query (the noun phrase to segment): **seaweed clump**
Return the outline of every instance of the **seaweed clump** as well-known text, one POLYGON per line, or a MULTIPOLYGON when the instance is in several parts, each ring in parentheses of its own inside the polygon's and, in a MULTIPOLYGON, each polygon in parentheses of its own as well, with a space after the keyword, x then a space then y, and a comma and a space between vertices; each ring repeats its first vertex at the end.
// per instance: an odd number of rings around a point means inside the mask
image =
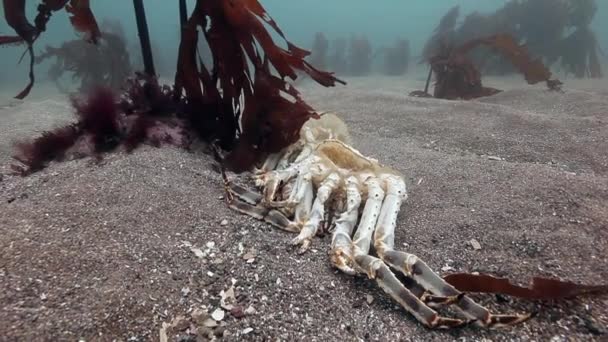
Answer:
POLYGON ((39 64, 50 59, 54 59, 54 63, 49 67, 48 76, 62 92, 68 92, 66 87, 59 82, 64 73, 71 74, 72 80, 80 80, 79 91, 85 93, 101 84, 106 85, 115 90, 119 90, 125 81, 133 72, 124 36, 111 32, 102 32, 97 45, 93 45, 83 40, 73 40, 65 42, 59 47, 47 46, 44 52, 36 57, 36 63, 39 64))
POLYGON ((288 41, 276 23, 256 0, 251 0, 235 3, 229 0, 198 0, 187 22, 183 25, 174 87, 160 86, 155 76, 136 77, 125 91, 122 100, 111 100, 106 91, 97 89, 89 95, 86 106, 73 103, 79 118, 77 123, 43 135, 32 142, 19 144, 16 159, 24 165, 16 165, 14 170, 24 175, 38 170, 52 160, 61 159, 69 148, 83 155, 96 155, 124 146, 128 151, 145 142, 155 145, 166 143, 187 147, 195 136, 226 150, 224 165, 235 172, 248 170, 265 155, 280 151, 298 139, 301 126, 310 118, 318 118, 319 114, 302 99, 299 92, 287 79, 296 80, 298 72, 303 72, 323 86, 333 86, 337 83, 344 83, 331 73, 317 69, 304 59, 311 53, 288 41), (211 54, 211 62, 203 61, 197 51, 200 33, 205 38, 211 54), (267 27, 271 28, 286 42, 286 49, 276 45, 267 27), (88 113, 94 112, 101 117, 93 124, 87 124, 88 113), (111 103, 104 110, 114 115, 97 113, 93 107, 111 103), (50 146, 43 146, 45 136, 61 142, 50 146), (99 134, 96 127, 103 127, 103 134, 99 134))
POLYGON ((100 161, 104 154, 122 148, 128 153, 144 142, 156 147, 166 144, 188 149, 192 141, 194 133, 189 130, 184 120, 174 113, 179 113, 179 105, 173 101, 173 89, 158 84, 156 80, 138 72, 134 77, 129 78, 123 93, 119 97, 113 89, 101 86, 89 89, 83 96, 72 96, 71 100, 76 118, 76 122, 47 132, 43 132, 41 136, 31 140, 16 143, 16 153, 12 157, 21 163, 12 165, 13 171, 24 176, 45 168, 49 162, 91 156, 100 161))

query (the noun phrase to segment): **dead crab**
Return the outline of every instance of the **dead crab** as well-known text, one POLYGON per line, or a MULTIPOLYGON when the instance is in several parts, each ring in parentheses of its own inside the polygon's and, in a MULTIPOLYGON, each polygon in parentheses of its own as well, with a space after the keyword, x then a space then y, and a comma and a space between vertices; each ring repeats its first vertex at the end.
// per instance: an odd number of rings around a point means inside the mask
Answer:
POLYGON ((332 265, 349 275, 366 274, 370 279, 374 279, 382 289, 427 327, 434 328, 451 328, 473 323, 485 327, 496 327, 513 325, 527 320, 531 315, 527 314, 499 315, 493 314, 467 296, 450 285, 415 255, 394 249, 394 232, 400 207, 407 196, 405 181, 397 171, 382 165, 378 161, 365 156, 351 146, 346 126, 335 114, 326 114, 317 120, 309 120, 302 128, 299 140, 280 153, 268 157, 261 168, 254 171, 254 182, 261 190, 260 194, 237 185, 227 183, 230 207, 240 212, 265 221, 281 229, 299 234, 293 239, 292 244, 301 246, 300 252, 305 252, 324 221, 333 227, 330 257, 332 265), (442 316, 431 307, 452 304, 457 307, 464 318, 450 318, 442 316), (409 281, 401 282, 391 270, 400 271, 409 281), (370 255, 370 247, 373 238, 375 256, 370 255))

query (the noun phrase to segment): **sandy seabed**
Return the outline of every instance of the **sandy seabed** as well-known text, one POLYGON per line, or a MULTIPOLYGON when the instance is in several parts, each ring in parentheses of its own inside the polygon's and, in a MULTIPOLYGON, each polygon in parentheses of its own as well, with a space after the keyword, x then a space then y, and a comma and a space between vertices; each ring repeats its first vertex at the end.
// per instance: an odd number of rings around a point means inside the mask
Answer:
MULTIPOLYGON (((4 93, 0 106, 0 341, 139 341, 158 340, 161 324, 202 307, 211 312, 220 306, 220 291, 228 289, 234 280, 237 306, 248 313, 239 318, 227 313, 220 326, 206 331, 228 341, 304 340, 309 341, 597 341, 608 339, 608 296, 540 304, 493 296, 473 296, 496 312, 540 312, 537 317, 519 326, 493 331, 470 327, 452 331, 429 331, 367 279, 346 276, 331 268, 328 257, 329 235, 314 240, 312 251, 300 256, 288 245, 293 236, 229 210, 221 199, 223 185, 208 156, 169 148, 142 147, 131 154, 116 153, 106 156, 100 165, 87 159, 53 164, 45 170, 25 178, 9 175, 13 142, 72 120, 72 111, 66 97, 41 84, 26 101, 9 100, 12 93, 4 93)), ((349 85, 326 89, 306 81, 299 85, 307 101, 317 109, 338 112, 350 126, 356 148, 405 174, 409 196, 402 208, 396 233, 396 245, 423 258, 434 270, 475 271, 510 277, 525 285, 535 274, 591 284, 608 280, 608 82, 565 80, 565 93, 547 92, 543 86, 526 86, 520 78, 484 78, 484 84, 506 90, 494 96, 469 102, 414 98, 406 94, 423 86, 421 79, 369 77, 347 79, 349 85), (472 249, 470 239, 479 241, 481 250, 472 249)))

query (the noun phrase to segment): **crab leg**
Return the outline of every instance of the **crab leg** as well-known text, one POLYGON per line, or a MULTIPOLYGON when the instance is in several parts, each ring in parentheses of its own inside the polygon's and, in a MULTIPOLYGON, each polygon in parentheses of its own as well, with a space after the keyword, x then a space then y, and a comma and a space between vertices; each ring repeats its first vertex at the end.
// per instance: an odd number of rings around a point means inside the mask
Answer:
POLYGON ((313 200, 314 196, 313 191, 313 186, 310 174, 306 173, 301 175, 296 182, 296 191, 294 191, 295 196, 291 201, 293 203, 297 203, 295 211, 295 216, 294 221, 298 223, 302 222, 309 218, 312 207, 313 200))
POLYGON ((356 271, 352 267, 352 243, 351 236, 358 217, 358 210, 361 202, 361 198, 358 180, 351 176, 346 181, 346 210, 340 215, 335 224, 336 227, 332 237, 331 250, 331 261, 334 266, 347 274, 355 275, 356 271))
POLYGON ((276 170, 265 173, 258 176, 255 181, 257 186, 263 186, 263 201, 267 204, 273 203, 280 185, 285 182, 289 181, 298 174, 298 168, 292 167, 284 170, 276 170))
POLYGON ((422 323, 430 328, 455 328, 471 323, 468 321, 441 316, 435 311, 428 306, 401 283, 390 269, 382 260, 369 255, 362 255, 355 256, 356 265, 365 270, 370 279, 375 279, 379 286, 389 295, 422 323))
POLYGON ((317 196, 314 200, 311 213, 309 218, 304 225, 299 235, 291 241, 293 245, 301 244, 300 253, 306 251, 309 247, 312 239, 316 234, 320 224, 324 217, 325 205, 330 196, 340 182, 340 177, 338 173, 331 173, 323 180, 317 191, 317 196))
POLYGON ((262 196, 259 194, 237 185, 231 184, 228 189, 235 198, 227 205, 232 209, 239 212, 253 217, 257 219, 262 220, 280 229, 296 233, 300 232, 290 223, 292 223, 286 216, 277 210, 271 209, 263 206, 259 204, 262 196))
POLYGON ((373 176, 365 182, 368 194, 359 225, 358 226, 353 238, 355 246, 355 254, 368 254, 370 249, 371 241, 374 230, 381 208, 384 197, 384 192, 379 180, 373 176))
POLYGON ((488 310, 460 292, 446 282, 421 260, 415 255, 394 250, 394 232, 397 217, 402 201, 407 198, 405 183, 401 178, 391 175, 386 175, 387 193, 375 233, 375 249, 382 260, 392 267, 399 270, 407 276, 412 277, 415 281, 434 294, 446 298, 451 298, 465 316, 476 321, 479 325, 487 327, 496 327, 513 325, 527 320, 532 315, 492 315, 488 310))

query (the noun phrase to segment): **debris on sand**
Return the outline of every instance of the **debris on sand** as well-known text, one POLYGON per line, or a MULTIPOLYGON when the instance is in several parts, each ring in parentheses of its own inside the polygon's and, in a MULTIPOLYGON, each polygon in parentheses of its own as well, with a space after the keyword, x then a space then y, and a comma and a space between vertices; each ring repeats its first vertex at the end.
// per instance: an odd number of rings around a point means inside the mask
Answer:
POLYGON ((474 250, 481 250, 481 245, 476 239, 472 239, 468 241, 470 242, 469 243, 474 250))
POLYGON ((225 316, 225 311, 220 308, 217 308, 211 315, 211 316, 215 321, 219 321, 218 322, 223 320, 225 316))
POLYGON ((228 290, 224 291, 223 289, 220 293, 220 304, 223 309, 230 311, 235 307, 237 301, 235 295, 234 286, 231 286, 228 290))

